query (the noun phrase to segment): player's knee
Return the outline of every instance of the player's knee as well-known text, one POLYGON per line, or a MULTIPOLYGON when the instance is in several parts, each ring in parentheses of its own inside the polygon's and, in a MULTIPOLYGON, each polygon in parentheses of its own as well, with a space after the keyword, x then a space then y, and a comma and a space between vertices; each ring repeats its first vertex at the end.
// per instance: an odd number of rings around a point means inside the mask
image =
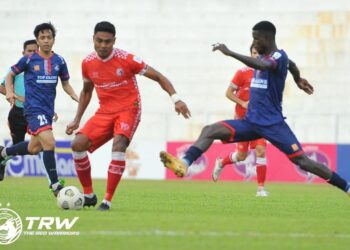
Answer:
POLYGON ((31 155, 35 155, 42 151, 42 147, 39 145, 30 145, 30 143, 28 147, 28 151, 31 155))
POLYGON ((209 137, 210 136, 212 132, 212 128, 211 125, 207 125, 203 127, 202 132, 201 134, 206 137, 209 137))
POLYGON ((55 140, 51 140, 47 142, 43 145, 43 149, 46 150, 54 150, 55 148, 55 140))
POLYGON ((89 141, 87 137, 85 136, 81 136, 77 135, 73 140, 71 143, 71 147, 72 151, 79 152, 86 151, 88 149, 89 145, 89 141))
POLYGON ((293 163, 294 163, 300 167, 300 169, 304 170, 305 171, 310 171, 310 168, 311 166, 309 158, 305 155, 304 154, 299 156, 298 156, 292 159, 291 159, 293 163))
POLYGON ((112 151, 117 152, 125 152, 128 146, 129 146, 129 142, 130 142, 128 138, 127 137, 122 135, 118 135, 114 140, 113 142, 112 151))

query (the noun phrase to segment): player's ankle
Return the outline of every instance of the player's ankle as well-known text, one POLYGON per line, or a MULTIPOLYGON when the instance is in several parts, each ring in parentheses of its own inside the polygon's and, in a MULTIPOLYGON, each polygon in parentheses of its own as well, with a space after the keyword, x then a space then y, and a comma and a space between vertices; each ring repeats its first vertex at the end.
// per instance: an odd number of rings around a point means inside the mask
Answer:
POLYGON ((105 199, 101 202, 109 206, 110 208, 112 206, 112 202, 105 199))

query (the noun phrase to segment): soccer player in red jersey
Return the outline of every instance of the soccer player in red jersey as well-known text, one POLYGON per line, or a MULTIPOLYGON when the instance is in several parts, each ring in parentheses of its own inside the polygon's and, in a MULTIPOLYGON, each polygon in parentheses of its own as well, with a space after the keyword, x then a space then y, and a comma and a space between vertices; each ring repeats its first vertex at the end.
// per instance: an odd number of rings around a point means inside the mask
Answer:
POLYGON ((190 118, 190 112, 186 105, 178 96, 174 88, 169 80, 159 72, 148 65, 140 58, 118 48, 114 48, 115 40, 115 29, 114 25, 108 22, 101 22, 95 25, 93 40, 95 51, 89 55, 83 60, 82 67, 82 72, 84 81, 84 85, 80 95, 78 109, 74 120, 67 126, 66 133, 71 134, 79 127, 81 119, 90 101, 94 87, 99 100, 100 106, 97 111, 78 132, 72 142, 72 148, 74 161, 78 177, 83 187, 85 198, 84 206, 95 206, 97 203, 97 197, 93 191, 91 175, 91 169, 87 151, 91 153, 111 139, 113 138, 112 157, 108 171, 107 186, 104 199, 97 210, 110 210, 112 198, 125 168, 125 152, 135 132, 140 120, 141 114, 141 101, 136 79, 135 74, 143 75, 159 83, 163 90, 167 92, 175 104, 175 109, 178 114, 182 114, 186 118, 190 118))

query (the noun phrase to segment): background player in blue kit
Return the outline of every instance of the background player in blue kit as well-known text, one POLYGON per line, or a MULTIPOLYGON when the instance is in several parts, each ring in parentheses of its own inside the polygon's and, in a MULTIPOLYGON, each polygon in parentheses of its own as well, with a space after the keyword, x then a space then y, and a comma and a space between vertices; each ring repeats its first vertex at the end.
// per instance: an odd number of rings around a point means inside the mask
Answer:
POLYGON ((7 156, 32 154, 36 154, 43 150, 43 161, 51 184, 50 187, 56 196, 63 186, 59 183, 57 174, 54 150, 55 148, 55 140, 52 130, 52 122, 54 115, 54 103, 56 95, 56 87, 60 77, 64 91, 74 100, 78 102, 78 98, 69 82, 69 75, 67 66, 65 60, 60 56, 52 51, 56 33, 54 26, 50 23, 43 23, 36 26, 34 32, 39 50, 30 56, 25 56, 20 59, 17 64, 11 67, 11 71, 6 78, 6 98, 13 105, 15 101, 15 96, 13 90, 13 78, 24 71, 25 93, 24 114, 28 124, 28 132, 31 136, 30 142, 22 142, 7 148, 0 147, 0 162, 7 156))
MULTIPOLYGON (((23 113, 24 91, 25 93, 24 84, 24 73, 16 75, 14 82, 14 92, 16 100, 14 105, 12 106, 8 116, 9 127, 10 129, 12 141, 13 144, 17 144, 19 142, 24 141, 26 130, 27 124, 23 113)), ((31 56, 38 48, 36 40, 28 40, 23 43, 23 49, 22 56, 31 56)), ((4 95, 6 95, 5 82, 5 78, 1 81, 0 92, 4 95)), ((8 74, 11 69, 6 73, 8 74)))
MULTIPOLYGON (((255 25, 252 32, 253 38, 253 44, 261 56, 257 59, 239 54, 230 50, 223 44, 214 44, 213 51, 219 50, 224 54, 232 57, 255 69, 250 88, 250 101, 245 119, 237 120, 228 120, 212 124, 204 127, 198 139, 186 152, 182 159, 178 159, 165 152, 160 153, 161 160, 165 166, 174 172, 177 176, 182 177, 186 174, 187 168, 208 149, 215 139, 217 139, 228 142, 234 142, 254 140, 262 137, 266 139, 283 152, 295 164, 299 166, 303 170, 314 174, 326 180, 331 184, 350 194, 350 185, 344 179, 324 165, 312 160, 306 156, 299 142, 285 121, 282 112, 282 100, 288 68, 288 56, 284 51, 278 49, 275 40, 276 29, 274 25, 267 21, 262 21, 255 25)), ((297 83, 299 88, 309 94, 313 94, 313 87, 306 81, 301 81, 297 83)))
MULTIPOLYGON (((14 82, 14 92, 16 100, 12 106, 8 115, 8 123, 11 135, 13 145, 18 143, 24 141, 27 127, 27 123, 24 116, 23 106, 24 96, 24 73, 16 75, 14 82)), ((23 47, 22 56, 29 56, 33 54, 38 48, 36 40, 28 40, 24 42, 23 47)), ((4 177, 5 167, 5 161, 0 162, 0 181, 2 181, 4 177)), ((5 81, 6 76, 2 81, 0 87, 0 93, 6 96, 5 81)), ((11 69, 6 73, 8 74, 11 69)))

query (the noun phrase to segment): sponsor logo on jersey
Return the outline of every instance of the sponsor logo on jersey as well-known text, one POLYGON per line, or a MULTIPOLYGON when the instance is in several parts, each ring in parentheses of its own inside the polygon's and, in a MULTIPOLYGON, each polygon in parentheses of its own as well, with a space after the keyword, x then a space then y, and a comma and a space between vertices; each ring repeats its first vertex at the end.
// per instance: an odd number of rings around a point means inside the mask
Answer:
POLYGON ((57 73, 60 69, 59 65, 57 63, 54 67, 55 71, 57 71, 57 73))
POLYGON ((254 88, 267 89, 268 87, 268 81, 265 79, 263 79, 253 78, 251 82, 251 87, 254 88))
POLYGON ((95 88, 108 89, 114 88, 116 87, 120 87, 128 84, 128 82, 129 81, 125 80, 121 82, 117 82, 103 83, 97 84, 96 83, 95 88))
POLYGON ((47 75, 43 76, 37 76, 37 78, 36 82, 39 83, 52 84, 50 83, 56 84, 58 80, 58 77, 56 76, 50 76, 47 75))
POLYGON ((124 70, 121 68, 117 68, 116 71, 116 75, 119 76, 119 77, 124 75, 124 70))

